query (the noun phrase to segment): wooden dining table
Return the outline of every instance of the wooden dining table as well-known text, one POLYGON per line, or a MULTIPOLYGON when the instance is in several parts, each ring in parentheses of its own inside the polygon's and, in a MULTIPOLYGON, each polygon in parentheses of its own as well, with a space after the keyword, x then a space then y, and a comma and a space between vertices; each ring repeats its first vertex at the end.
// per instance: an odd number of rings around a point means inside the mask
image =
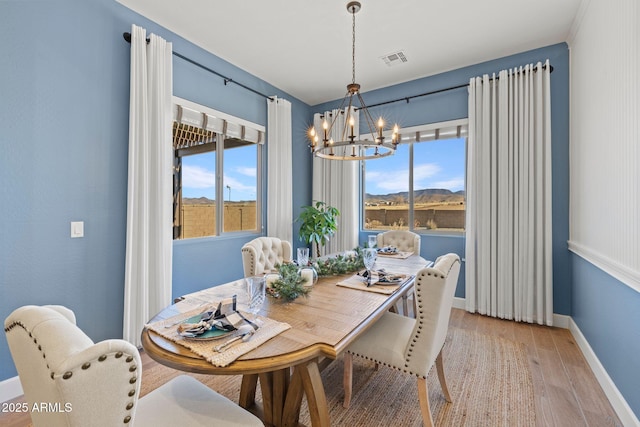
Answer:
MULTIPOLYGON (((320 371, 338 357, 364 331, 372 325, 388 310, 395 306, 404 293, 413 288, 413 278, 419 270, 431 263, 417 255, 413 255, 406 259, 378 256, 374 269, 384 268, 387 272, 413 276, 390 295, 343 287, 336 284, 354 274, 321 277, 308 295, 286 303, 268 296, 259 314, 289 324, 291 328, 277 335, 224 367, 215 366, 190 350, 146 328, 142 331, 142 346, 149 357, 162 364, 185 372, 219 375, 243 375, 238 405, 251 410, 256 408, 255 395, 259 381, 262 395, 262 410, 257 410, 266 426, 297 426, 303 396, 306 396, 312 426, 329 426, 330 422, 327 402, 320 371)), ((246 301, 243 280, 239 280, 186 295, 183 300, 166 308, 149 321, 160 321, 180 314, 202 302, 216 302, 235 294, 241 311, 246 301)))

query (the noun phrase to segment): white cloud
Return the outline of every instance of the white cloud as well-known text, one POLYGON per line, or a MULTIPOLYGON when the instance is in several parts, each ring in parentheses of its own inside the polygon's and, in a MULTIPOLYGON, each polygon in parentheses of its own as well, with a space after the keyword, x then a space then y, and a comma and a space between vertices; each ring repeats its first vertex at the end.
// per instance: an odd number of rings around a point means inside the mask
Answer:
POLYGON ((257 175, 257 168, 253 167, 237 167, 235 170, 239 173, 246 176, 255 178, 257 175))
MULTIPOLYGON (((376 171, 368 171, 366 174, 367 181, 373 181, 375 188, 368 189, 367 192, 377 193, 378 191, 390 193, 408 191, 408 184, 409 176, 408 169, 396 169, 398 170, 376 171)), ((439 187, 428 180, 442 171, 442 167, 435 163, 425 163, 414 167, 414 189, 431 188, 451 188, 449 187, 439 187)))
POLYGON ((464 189, 464 178, 458 178, 453 178, 449 180, 444 181, 440 181, 433 183, 433 188, 439 188, 448 189, 454 192, 464 189))
MULTIPOLYGON (((236 179, 225 174, 224 179, 224 184, 226 189, 227 186, 231 187, 232 192, 240 192, 249 193, 255 195, 256 191, 256 184, 251 185, 247 185, 236 179)), ((235 196, 232 200, 236 200, 235 196)))
POLYGON ((214 172, 205 168, 198 166, 183 166, 182 175, 182 183, 184 188, 215 188, 215 176, 214 172))
POLYGON ((414 182, 417 183, 421 181, 432 177, 437 174, 441 171, 441 167, 437 164, 433 163, 427 163, 423 164, 417 165, 414 168, 414 182))
POLYGON ((375 188, 367 189, 367 192, 372 193, 376 193, 379 191, 385 191, 389 193, 407 191, 408 189, 408 170, 404 169, 405 170, 381 171, 371 171, 366 173, 366 178, 367 182, 374 181, 373 187, 375 188))

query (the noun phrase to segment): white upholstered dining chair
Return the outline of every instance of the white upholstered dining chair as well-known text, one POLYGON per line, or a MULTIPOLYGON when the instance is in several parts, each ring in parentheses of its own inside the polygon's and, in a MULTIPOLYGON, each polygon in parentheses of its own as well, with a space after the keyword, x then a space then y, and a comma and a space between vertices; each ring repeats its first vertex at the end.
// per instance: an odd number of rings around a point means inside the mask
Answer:
POLYGON ((445 400, 452 402, 445 380, 442 353, 446 337, 452 304, 460 268, 460 258, 455 254, 447 254, 438 258, 433 267, 420 270, 416 277, 417 315, 415 319, 388 312, 370 328, 355 340, 347 349, 344 359, 344 386, 345 396, 343 406, 349 408, 352 393, 353 355, 357 355, 417 377, 419 403, 424 425, 430 427, 433 423, 428 399, 427 376, 434 362, 445 400))
POLYGON ((264 426, 258 418, 190 376, 181 375, 139 399, 142 363, 137 348, 125 340, 112 339, 95 343, 76 326, 74 312, 62 306, 26 306, 16 309, 5 321, 5 332, 29 408, 43 404, 49 405, 42 411, 30 411, 34 427, 81 427, 148 426, 226 426, 231 427, 264 426))
POLYGON ((241 248, 244 273, 244 277, 257 276, 262 275, 275 269, 275 265, 292 261, 292 246, 288 241, 273 237, 259 237, 247 243, 241 248))
MULTIPOLYGON (((377 234, 376 239, 378 248, 382 248, 388 246, 396 247, 399 252, 411 252, 416 255, 420 255, 421 247, 421 239, 420 235, 410 231, 404 230, 390 230, 388 231, 377 234)), ((413 287, 402 295, 402 303, 403 313, 405 316, 409 314, 408 305, 408 295, 413 292, 413 287)), ((413 310, 414 316, 416 311, 415 296, 414 294, 413 305, 413 310)))
POLYGON ((393 246, 402 252, 412 252, 417 255, 420 255, 421 243, 420 235, 410 231, 404 230, 390 230, 378 234, 376 238, 378 248, 382 248, 386 246, 393 246))

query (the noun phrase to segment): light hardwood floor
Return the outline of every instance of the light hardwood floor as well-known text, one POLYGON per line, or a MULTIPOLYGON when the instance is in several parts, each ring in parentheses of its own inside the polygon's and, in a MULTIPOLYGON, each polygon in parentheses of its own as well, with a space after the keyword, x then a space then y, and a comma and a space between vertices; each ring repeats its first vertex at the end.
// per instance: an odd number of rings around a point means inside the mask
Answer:
MULTIPOLYGON (((450 325, 470 331, 475 331, 482 334, 498 336, 525 344, 529 355, 529 362, 533 378, 537 419, 540 426, 556 426, 560 427, 577 426, 618 426, 622 425, 605 395, 572 336, 568 330, 501 320, 473 314, 457 309, 452 310, 450 325)), ((0 425, 6 427, 23 427, 31 425, 28 414, 0 413, 0 425)), ((143 377, 148 365, 156 363, 143 353, 143 377)), ((17 398, 12 402, 22 402, 22 398, 17 398)))

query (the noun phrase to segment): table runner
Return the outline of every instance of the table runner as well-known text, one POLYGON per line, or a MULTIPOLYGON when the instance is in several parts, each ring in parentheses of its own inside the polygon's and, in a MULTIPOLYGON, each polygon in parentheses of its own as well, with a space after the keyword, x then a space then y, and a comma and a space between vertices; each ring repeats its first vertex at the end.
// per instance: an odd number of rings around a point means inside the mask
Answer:
MULTIPOLYGON (((189 311, 161 321, 151 323, 146 325, 147 328, 165 338, 189 349, 217 367, 223 367, 227 366, 246 353, 256 348, 265 342, 292 327, 289 324, 281 322, 262 316, 257 316, 257 319, 262 322, 261 327, 257 330, 249 341, 245 342, 241 340, 233 344, 224 351, 220 353, 215 351, 214 347, 221 344, 234 337, 235 333, 231 333, 224 337, 216 340, 199 340, 186 338, 179 335, 178 330, 179 322, 188 319, 205 311, 206 307, 199 307, 189 311), (166 328, 165 325, 171 325, 166 328)), ((216 306, 218 304, 211 304, 208 309, 216 306)), ((247 316, 244 312, 243 315, 247 316)))

